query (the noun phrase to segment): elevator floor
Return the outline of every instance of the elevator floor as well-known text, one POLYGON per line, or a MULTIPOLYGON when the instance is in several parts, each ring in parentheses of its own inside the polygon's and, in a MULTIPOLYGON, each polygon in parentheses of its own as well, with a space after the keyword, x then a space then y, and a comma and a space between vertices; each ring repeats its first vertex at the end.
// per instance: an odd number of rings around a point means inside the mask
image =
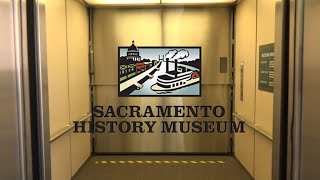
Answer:
POLYGON ((137 156, 129 155, 125 156, 116 155, 112 156, 95 156, 88 160, 86 164, 80 169, 73 179, 76 180, 148 180, 214 180, 248 180, 252 179, 244 169, 238 163, 233 157, 229 156, 174 156, 160 155, 156 156, 152 155, 137 156))

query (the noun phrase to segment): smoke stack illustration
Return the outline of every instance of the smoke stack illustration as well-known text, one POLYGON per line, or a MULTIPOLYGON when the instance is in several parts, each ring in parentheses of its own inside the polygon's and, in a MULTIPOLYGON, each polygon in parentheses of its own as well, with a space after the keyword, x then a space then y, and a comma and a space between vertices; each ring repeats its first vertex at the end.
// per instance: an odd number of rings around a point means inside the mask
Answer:
MULTIPOLYGON (((178 61, 183 60, 188 57, 189 57, 189 51, 183 49, 179 50, 173 49, 171 51, 170 49, 166 55, 165 54, 166 60, 166 72, 169 72, 169 60, 174 61, 175 65, 175 71, 177 71, 177 67, 178 61)), ((177 77, 177 74, 174 76, 177 77)))
POLYGON ((177 70, 177 61, 179 60, 175 59, 175 70, 176 74, 175 72, 175 78, 177 78, 177 73, 178 75, 177 70))
POLYGON ((169 72, 169 58, 166 58, 166 72, 169 72))

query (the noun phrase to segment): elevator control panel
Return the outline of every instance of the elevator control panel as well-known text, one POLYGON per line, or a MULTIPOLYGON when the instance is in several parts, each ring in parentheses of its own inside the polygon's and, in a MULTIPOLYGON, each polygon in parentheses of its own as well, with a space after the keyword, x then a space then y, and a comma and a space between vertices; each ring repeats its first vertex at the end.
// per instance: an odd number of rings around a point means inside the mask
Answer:
POLYGON ((274 43, 270 43, 272 44, 267 44, 259 46, 259 90, 267 91, 269 92, 273 92, 274 82, 274 43))

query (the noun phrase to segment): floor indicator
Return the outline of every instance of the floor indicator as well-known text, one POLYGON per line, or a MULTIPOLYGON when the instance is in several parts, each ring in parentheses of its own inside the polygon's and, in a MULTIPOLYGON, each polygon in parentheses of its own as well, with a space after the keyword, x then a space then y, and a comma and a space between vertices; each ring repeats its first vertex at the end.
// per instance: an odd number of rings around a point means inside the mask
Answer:
POLYGON ((158 163, 159 164, 163 162, 159 161, 155 161, 155 163, 158 163))
POLYGON ((127 162, 124 161, 119 161, 119 163, 123 164, 127 162))
POLYGON ((143 161, 135 161, 138 163, 143 163, 143 161))
POLYGON ((145 161, 145 162, 150 164, 151 163, 153 162, 151 161, 145 161))
POLYGON ((168 164, 169 163, 171 162, 169 161, 163 161, 163 162, 168 164))
POLYGON ((100 162, 96 161, 95 163, 98 164, 100 162))
POLYGON ((199 163, 196 161, 189 161, 194 164, 199 163))
POLYGON ((208 162, 205 161, 199 161, 199 162, 204 164, 208 162))
POLYGON ((110 161, 110 163, 114 164, 118 162, 115 161, 110 161))
POLYGON ((126 161, 131 164, 136 163, 133 161, 126 161))
POLYGON ((213 164, 217 162, 214 161, 208 161, 208 162, 213 164))
POLYGON ((223 161, 217 161, 218 163, 222 164, 226 163, 223 161))
POLYGON ((171 161, 174 163, 179 163, 179 161, 171 161))
POLYGON ((101 161, 101 163, 106 164, 108 162, 106 161, 101 161))
POLYGON ((181 161, 181 162, 186 164, 187 163, 189 162, 187 161, 181 161))

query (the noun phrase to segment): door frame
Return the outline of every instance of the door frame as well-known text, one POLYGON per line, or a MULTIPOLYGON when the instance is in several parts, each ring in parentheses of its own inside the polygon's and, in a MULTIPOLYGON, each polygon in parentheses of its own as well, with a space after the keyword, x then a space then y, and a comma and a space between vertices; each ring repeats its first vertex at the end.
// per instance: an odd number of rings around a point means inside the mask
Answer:
POLYGON ((45 11, 45 0, 31 0, 26 2, 25 7, 26 5, 27 43, 27 54, 28 58, 29 88, 30 114, 30 118, 32 158, 32 169, 33 179, 51 179, 51 170, 50 147, 49 111, 48 92, 47 65, 46 48, 46 25, 45 20, 46 16, 45 11))

